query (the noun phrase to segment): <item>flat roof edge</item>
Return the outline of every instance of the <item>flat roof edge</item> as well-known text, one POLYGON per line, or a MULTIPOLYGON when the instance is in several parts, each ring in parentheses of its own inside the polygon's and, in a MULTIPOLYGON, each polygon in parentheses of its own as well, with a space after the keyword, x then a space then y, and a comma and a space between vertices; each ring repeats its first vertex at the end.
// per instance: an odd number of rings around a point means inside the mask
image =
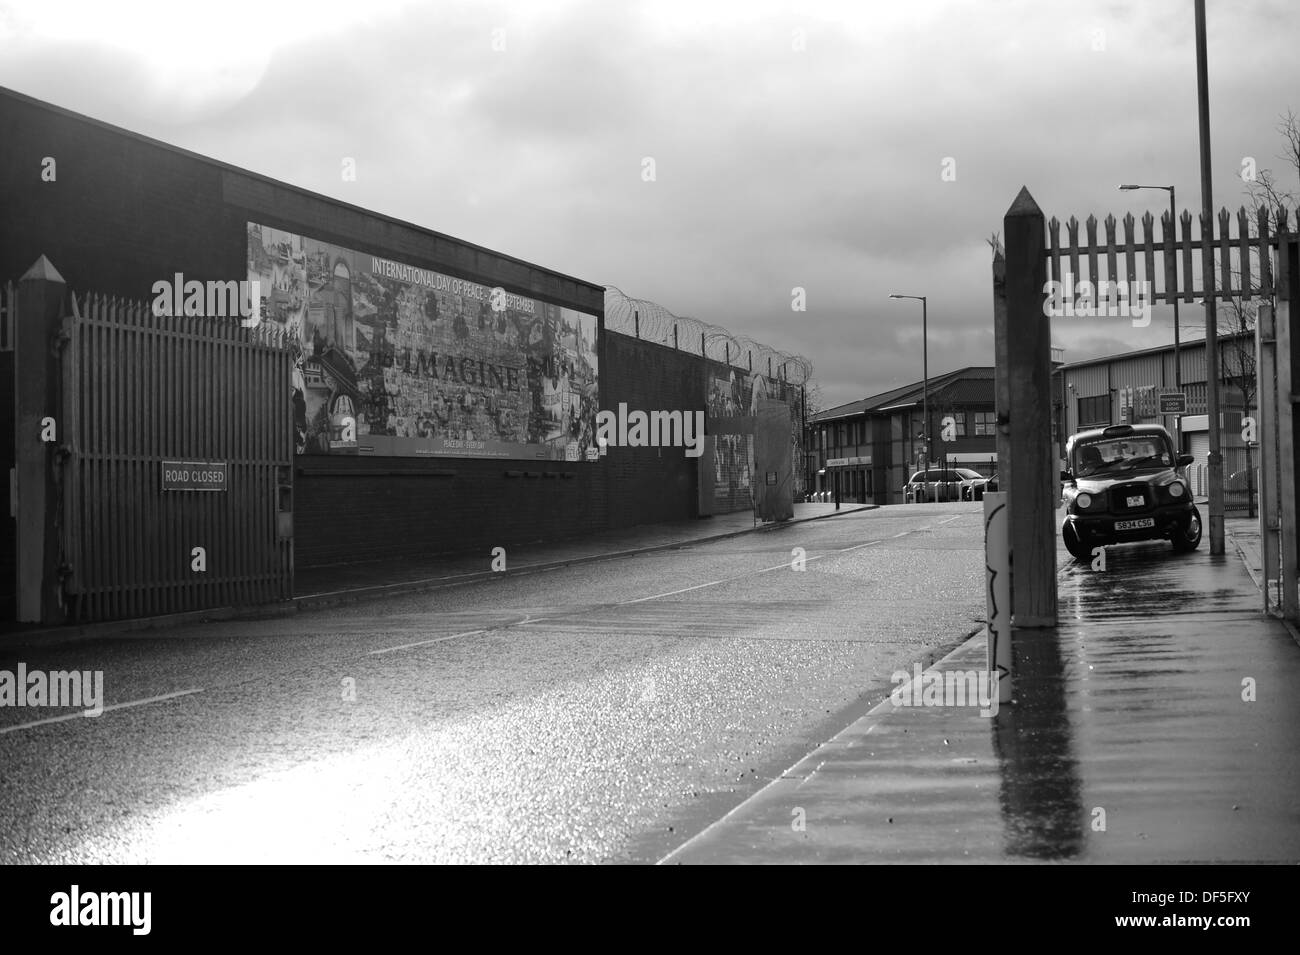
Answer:
POLYGON ((259 173, 116 125, 37 98, 1 85, 0 95, 29 106, 48 111, 203 163, 285 189, 377 219, 467 247, 495 257, 577 283, 604 295, 606 285, 587 280, 434 230, 400 218, 379 212, 259 173))

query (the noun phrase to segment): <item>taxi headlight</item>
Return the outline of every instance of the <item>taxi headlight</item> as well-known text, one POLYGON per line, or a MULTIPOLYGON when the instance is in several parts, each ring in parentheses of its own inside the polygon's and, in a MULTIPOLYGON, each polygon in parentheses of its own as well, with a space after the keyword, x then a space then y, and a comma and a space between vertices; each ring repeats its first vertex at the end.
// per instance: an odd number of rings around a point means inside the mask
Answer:
POLYGON ((1091 495, 1086 492, 1082 492, 1075 497, 1075 502, 1078 509, 1085 510, 1090 507, 1092 500, 1091 495))
POLYGON ((1169 484, 1167 489, 1170 496, 1176 498, 1183 496, 1185 492, 1185 486, 1179 481, 1174 481, 1169 484))

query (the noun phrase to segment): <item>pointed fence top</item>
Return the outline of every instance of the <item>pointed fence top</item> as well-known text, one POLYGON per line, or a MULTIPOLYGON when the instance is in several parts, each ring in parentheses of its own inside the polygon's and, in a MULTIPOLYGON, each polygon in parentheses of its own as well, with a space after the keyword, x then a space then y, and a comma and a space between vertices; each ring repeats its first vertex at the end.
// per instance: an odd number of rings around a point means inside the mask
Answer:
POLYGON ((57 270, 43 253, 20 279, 20 281, 37 280, 43 280, 67 285, 65 281, 57 270))
POLYGON ((1022 187, 1016 198, 1007 212, 1005 217, 1036 216, 1040 217, 1044 214, 1026 187, 1022 187))

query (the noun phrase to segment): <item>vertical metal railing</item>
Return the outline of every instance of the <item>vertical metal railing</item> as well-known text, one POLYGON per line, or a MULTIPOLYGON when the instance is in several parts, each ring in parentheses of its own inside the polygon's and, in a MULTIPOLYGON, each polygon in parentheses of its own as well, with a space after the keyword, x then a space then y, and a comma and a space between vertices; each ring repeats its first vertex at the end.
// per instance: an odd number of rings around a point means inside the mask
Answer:
POLYGON ((74 300, 73 316, 64 322, 62 444, 64 587, 74 621, 135 617, 270 602, 292 596, 291 543, 277 535, 277 488, 293 465, 289 430, 292 361, 278 335, 245 328, 237 321, 189 316, 156 316, 148 305, 89 295, 74 300), (225 490, 206 492, 162 489, 163 461, 225 462, 225 490), (206 569, 193 568, 195 547, 204 548, 206 569))

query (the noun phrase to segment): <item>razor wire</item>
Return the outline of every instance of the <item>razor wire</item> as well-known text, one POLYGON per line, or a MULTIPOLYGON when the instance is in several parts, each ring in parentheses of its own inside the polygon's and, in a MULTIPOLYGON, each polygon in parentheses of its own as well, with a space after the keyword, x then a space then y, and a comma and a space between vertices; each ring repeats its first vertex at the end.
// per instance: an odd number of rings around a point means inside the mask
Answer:
POLYGON ((651 301, 633 298, 614 286, 605 286, 605 328, 638 339, 672 347, 731 366, 770 376, 797 386, 805 385, 812 378, 813 366, 808 358, 769 347, 746 336, 731 333, 728 329, 687 316, 680 316, 651 301))

